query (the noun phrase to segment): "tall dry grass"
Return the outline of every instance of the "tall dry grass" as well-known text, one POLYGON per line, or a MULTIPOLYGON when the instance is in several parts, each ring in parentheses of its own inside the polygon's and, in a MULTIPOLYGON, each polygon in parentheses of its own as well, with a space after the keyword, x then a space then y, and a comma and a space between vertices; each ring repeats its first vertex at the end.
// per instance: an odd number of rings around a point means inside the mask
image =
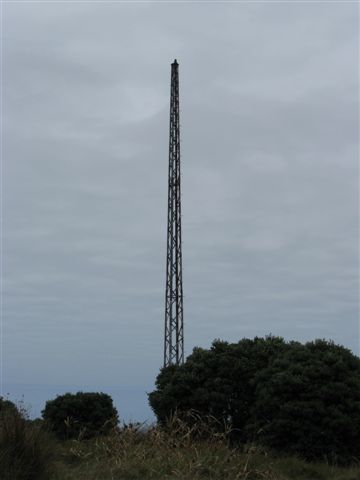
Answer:
POLYGON ((0 480, 7 480, 261 480, 360 480, 360 468, 339 469, 325 464, 310 464, 292 457, 276 457, 263 450, 253 446, 240 450, 228 444, 229 429, 210 417, 204 419, 193 414, 191 421, 175 416, 162 428, 137 424, 114 429, 110 434, 87 440, 80 438, 63 442, 55 440, 35 422, 29 422, 23 414, 9 412, 4 416, 0 411, 0 480))
POLYGON ((0 480, 48 480, 53 470, 54 446, 52 439, 40 426, 28 420, 25 411, 20 408, 15 409, 5 409, 0 411, 0 480))
POLYGON ((199 419, 194 418, 191 425, 178 417, 173 417, 164 428, 153 427, 149 428, 143 425, 130 425, 120 430, 114 431, 111 435, 91 441, 76 441, 68 442, 67 459, 68 464, 73 473, 66 478, 66 471, 60 469, 57 478, 63 480, 83 480, 107 479, 111 480, 154 479, 188 479, 194 480, 205 479, 274 480, 278 478, 272 470, 271 466, 267 465, 262 467, 252 466, 250 460, 251 455, 239 455, 237 451, 228 446, 226 438, 226 432, 221 432, 216 420, 210 417, 199 419))
POLYGON ((228 444, 228 431, 213 418, 193 418, 193 422, 185 421, 178 417, 173 417, 164 428, 141 425, 129 425, 121 429, 114 430, 110 435, 87 441, 75 440, 66 442, 58 461, 58 474, 53 480, 195 480, 360 480, 360 468, 340 469, 324 464, 311 464, 292 457, 276 457, 258 447, 250 446, 245 450, 237 449, 228 444))

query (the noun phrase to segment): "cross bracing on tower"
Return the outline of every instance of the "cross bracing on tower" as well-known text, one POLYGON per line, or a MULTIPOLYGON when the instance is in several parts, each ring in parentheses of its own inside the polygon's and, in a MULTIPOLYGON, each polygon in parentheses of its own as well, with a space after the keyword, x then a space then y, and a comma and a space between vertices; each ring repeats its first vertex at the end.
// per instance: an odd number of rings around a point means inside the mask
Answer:
POLYGON ((181 211, 181 187, 180 154, 179 89, 179 65, 175 59, 171 66, 170 122, 169 145, 168 202, 167 231, 166 289, 165 302, 165 325, 164 348, 164 366, 183 363, 184 357, 183 300, 182 269, 181 211))

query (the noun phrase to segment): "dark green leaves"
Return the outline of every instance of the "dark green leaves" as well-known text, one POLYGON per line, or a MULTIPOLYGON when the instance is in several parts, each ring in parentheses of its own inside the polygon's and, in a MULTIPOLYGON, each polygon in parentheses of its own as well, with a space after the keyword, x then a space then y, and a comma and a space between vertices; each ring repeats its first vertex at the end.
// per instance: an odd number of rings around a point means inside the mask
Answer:
POLYGON ((216 340, 209 350, 196 348, 183 365, 169 367, 161 371, 156 382, 156 390, 149 394, 149 401, 159 421, 163 423, 173 414, 195 410, 202 415, 212 415, 222 423, 230 423, 237 441, 261 443, 282 452, 300 455, 308 459, 326 458, 330 461, 349 462, 360 453, 360 359, 345 348, 323 340, 317 340, 303 345, 297 342, 285 342, 282 338, 269 336, 265 338, 244 339, 235 344, 230 344, 216 340))
POLYGON ((74 394, 69 393, 57 397, 53 400, 46 402, 45 408, 42 412, 43 417, 49 428, 61 438, 72 438, 80 436, 84 438, 89 438, 96 435, 107 432, 118 423, 118 416, 110 396, 104 393, 80 392, 74 394))

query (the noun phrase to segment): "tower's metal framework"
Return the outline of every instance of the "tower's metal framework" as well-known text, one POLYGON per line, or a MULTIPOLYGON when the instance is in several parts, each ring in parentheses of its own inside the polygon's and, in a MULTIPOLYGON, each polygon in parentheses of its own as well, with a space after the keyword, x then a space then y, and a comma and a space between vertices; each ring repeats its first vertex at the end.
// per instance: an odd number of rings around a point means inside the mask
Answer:
POLYGON ((180 163, 179 84, 179 66, 176 59, 171 65, 170 125, 169 153, 168 196, 167 239, 166 293, 165 300, 165 327, 164 350, 164 366, 184 363, 184 337, 183 314, 182 257, 181 220, 181 186, 180 163))

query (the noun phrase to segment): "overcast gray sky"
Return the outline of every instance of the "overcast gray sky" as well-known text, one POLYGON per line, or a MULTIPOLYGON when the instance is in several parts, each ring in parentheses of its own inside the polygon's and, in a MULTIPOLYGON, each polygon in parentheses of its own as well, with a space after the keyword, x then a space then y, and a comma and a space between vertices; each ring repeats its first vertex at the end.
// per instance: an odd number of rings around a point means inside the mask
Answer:
POLYGON ((358 290, 358 6, 356 2, 267 2, 211 3, 29 2, 3 4, 3 209, 4 225, 3 304, 4 392, 17 399, 23 392, 35 415, 54 394, 85 389, 106 391, 113 394, 121 417, 143 420, 151 416, 144 391, 150 391, 162 362, 164 310, 170 63, 177 57, 180 67, 182 170, 185 351, 189 355, 195 345, 207 347, 215 337, 230 341, 269 333, 303 341, 321 337, 343 344, 359 355, 358 290))

